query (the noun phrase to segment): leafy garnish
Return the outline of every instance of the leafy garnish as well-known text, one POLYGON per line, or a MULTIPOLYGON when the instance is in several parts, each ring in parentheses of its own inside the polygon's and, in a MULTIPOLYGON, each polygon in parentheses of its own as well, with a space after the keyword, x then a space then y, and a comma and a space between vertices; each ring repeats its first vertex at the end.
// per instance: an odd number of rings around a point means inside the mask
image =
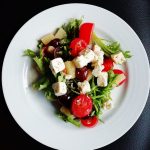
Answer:
POLYGON ((132 56, 130 51, 122 51, 123 54, 125 58, 131 58, 132 56))
POLYGON ((105 40, 100 38, 94 33, 93 34, 93 42, 94 42, 100 46, 104 52, 106 56, 110 57, 112 54, 116 54, 117 53, 122 52, 125 58, 130 58, 132 56, 130 52, 131 51, 123 51, 120 46, 120 43, 118 42, 113 42, 105 40))
POLYGON ((66 82, 66 80, 63 74, 59 74, 61 75, 58 75, 58 82, 66 82))
POLYGON ((36 89, 40 91, 43 91, 45 96, 48 100, 54 100, 56 97, 53 90, 51 86, 52 84, 50 79, 49 79, 45 76, 41 78, 32 84, 32 86, 35 90, 36 89))
POLYGON ((48 87, 50 83, 48 79, 46 77, 42 77, 42 78, 32 84, 33 88, 38 90, 42 90, 48 87))
POLYGON ((61 113, 58 113, 57 116, 63 120, 63 121, 72 123, 73 124, 78 127, 80 127, 81 124, 79 120, 75 119, 72 115, 67 116, 61 113))
POLYGON ((60 45, 62 46, 60 46, 62 54, 64 61, 71 60, 70 53, 69 54, 70 48, 70 40, 66 38, 64 40, 63 38, 60 42, 60 45))
POLYGON ((39 49, 43 48, 44 44, 40 41, 39 40, 37 46, 39 49))
POLYGON ((28 56, 32 58, 36 56, 36 53, 32 50, 28 49, 26 50, 25 50, 23 55, 26 56, 28 56))
POLYGON ((44 94, 47 99, 48 100, 52 100, 56 99, 56 97, 54 93, 54 92, 50 86, 49 89, 48 87, 45 91, 44 89, 44 94))
POLYGON ((79 95, 80 93, 77 87, 79 87, 77 85, 77 81, 74 79, 70 79, 72 80, 66 80, 66 82, 67 88, 69 92, 73 92, 74 94, 79 95))
POLYGON ((67 35, 67 39, 71 41, 73 39, 79 36, 79 29, 81 22, 82 24, 82 19, 77 19, 71 18, 73 19, 70 19, 68 23, 63 25, 62 28, 66 31, 67 35))
POLYGON ((108 73, 108 77, 109 75, 108 79, 109 79, 107 87, 98 87, 96 84, 96 79, 94 76, 92 79, 90 85, 91 83, 91 92, 88 93, 91 97, 93 101, 93 104, 94 108, 91 114, 92 116, 94 115, 98 116, 102 114, 101 108, 103 108, 103 105, 106 101, 111 100, 111 91, 116 85, 116 77, 119 75, 114 74, 114 73, 111 69, 108 73))
POLYGON ((37 65, 39 69, 39 70, 42 74, 46 71, 45 70, 43 62, 43 58, 41 57, 36 57, 38 56, 34 57, 33 59, 37 65))

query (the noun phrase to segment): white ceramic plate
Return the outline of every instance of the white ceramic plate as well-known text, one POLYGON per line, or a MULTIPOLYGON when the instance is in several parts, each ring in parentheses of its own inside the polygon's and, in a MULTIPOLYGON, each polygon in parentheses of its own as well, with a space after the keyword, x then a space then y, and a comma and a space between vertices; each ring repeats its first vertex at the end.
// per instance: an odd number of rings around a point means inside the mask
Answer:
POLYGON ((126 23, 120 18, 114 14, 102 8, 85 4, 67 4, 65 5, 57 6, 46 10, 40 13, 28 21, 17 33, 11 42, 6 53, 3 65, 2 76, 2 80, 3 90, 7 105, 13 117, 25 132, 38 141, 48 146, 63 150, 89 150, 102 147, 116 140, 128 131, 136 121, 140 115, 145 105, 148 96, 150 76, 148 59, 144 48, 140 40, 136 34, 127 23, 126 23), (81 127, 82 128, 77 128, 70 124, 59 120, 54 114, 54 109, 51 103, 47 102, 44 96, 40 93, 36 91, 33 91, 30 85, 34 77, 34 73, 31 69, 31 64, 30 59, 26 57, 22 57, 23 52, 26 48, 35 49, 37 44, 37 40, 43 35, 53 31, 58 27, 64 23, 70 18, 79 18, 84 15, 84 21, 92 22, 95 23, 95 29, 96 33, 107 38, 114 39, 120 42, 124 50, 131 50, 133 56, 126 64, 123 69, 125 69, 128 73, 128 80, 127 84, 114 90, 112 94, 114 99, 115 107, 107 113, 104 113, 103 118, 105 123, 98 125, 94 128, 89 129, 81 127))

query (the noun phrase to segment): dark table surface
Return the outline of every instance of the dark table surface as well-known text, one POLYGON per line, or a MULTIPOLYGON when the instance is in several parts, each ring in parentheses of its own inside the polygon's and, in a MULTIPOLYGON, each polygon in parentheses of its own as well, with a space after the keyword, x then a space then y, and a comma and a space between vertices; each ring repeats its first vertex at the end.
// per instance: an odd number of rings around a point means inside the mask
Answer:
MULTIPOLYGON (((10 42, 13 37, 19 28, 27 21, 33 16, 45 9, 58 5, 65 3, 71 3, 72 1, 67 0, 62 2, 51 0, 36 1, 32 0, 28 1, 29 0, 19 1, 15 0, 11 1, 6 1, 2 0, 0 6, 0 17, 1 21, 0 26, 0 64, 2 64, 5 53, 10 42)), ((78 2, 87 3, 99 6, 109 10, 116 14, 126 21, 134 30, 138 35, 142 41, 147 52, 149 59, 150 57, 150 0, 96 0, 86 1, 88 0, 80 1, 73 1, 78 2)), ((1 93, 0 114, 0 150, 20 150, 24 148, 27 149, 45 150, 49 148, 39 143, 26 134, 17 124, 12 117, 6 105, 3 95, 1 93)), ((104 150, 150 150, 150 95, 148 100, 143 112, 138 120, 132 128, 123 136, 119 139, 113 143, 101 149, 104 150)))

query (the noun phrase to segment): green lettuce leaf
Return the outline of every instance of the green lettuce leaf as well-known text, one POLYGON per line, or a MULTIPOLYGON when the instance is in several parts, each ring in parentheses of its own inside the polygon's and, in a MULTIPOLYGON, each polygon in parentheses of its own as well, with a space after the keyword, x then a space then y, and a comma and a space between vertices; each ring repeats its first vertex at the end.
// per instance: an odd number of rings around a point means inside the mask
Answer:
POLYGON ((32 58, 36 56, 36 53, 32 50, 28 49, 26 50, 25 50, 23 55, 26 56, 28 56, 32 58))
POLYGON ((48 88, 45 90, 44 89, 44 94, 47 99, 47 100, 51 100, 51 101, 56 99, 56 95, 55 97, 54 92, 52 88, 50 87, 48 88))
POLYGON ((32 84, 33 88, 39 90, 43 90, 47 88, 50 84, 49 78, 48 80, 46 77, 42 77, 42 78, 32 84))
POLYGON ((115 54, 119 52, 122 52, 125 58, 130 58, 132 56, 130 52, 131 51, 125 51, 121 50, 120 43, 118 42, 113 42, 105 40, 100 38, 94 33, 93 34, 93 40, 92 38, 93 42, 94 42, 99 46, 101 47, 104 52, 105 55, 109 57, 113 54, 115 54))
POLYGON ((79 29, 81 22, 82 24, 82 19, 77 19, 71 18, 73 19, 70 19, 68 23, 63 25, 62 28, 66 31, 67 35, 67 39, 71 40, 70 41, 75 38, 79 36, 79 29))
POLYGON ((43 58, 41 57, 36 57, 38 56, 34 57, 33 59, 37 65, 41 73, 44 73, 45 71, 44 65, 43 62, 43 58))
POLYGON ((67 116, 64 114, 62 114, 61 112, 56 115, 61 119, 66 122, 69 122, 78 127, 80 127, 81 124, 79 120, 75 119, 72 115, 67 116))

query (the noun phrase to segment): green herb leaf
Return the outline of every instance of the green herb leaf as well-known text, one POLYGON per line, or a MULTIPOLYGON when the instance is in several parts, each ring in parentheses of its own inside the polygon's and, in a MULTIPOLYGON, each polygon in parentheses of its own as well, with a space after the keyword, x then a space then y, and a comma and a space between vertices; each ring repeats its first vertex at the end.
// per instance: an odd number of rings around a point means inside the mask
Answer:
POLYGON ((81 19, 77 19, 71 18, 73 19, 70 19, 68 23, 63 25, 62 28, 66 31, 67 35, 67 39, 71 40, 70 41, 75 38, 79 36, 79 27, 82 22, 82 17, 81 19))
POLYGON ((108 79, 108 83, 107 87, 97 87, 95 84, 94 77, 91 82, 91 92, 88 93, 91 97, 93 100, 93 107, 94 105, 93 111, 95 112, 91 112, 95 115, 98 116, 103 112, 101 112, 101 108, 102 108, 104 103, 109 100, 111 100, 111 91, 114 87, 116 82, 116 79, 118 75, 114 74, 113 70, 110 70, 108 73, 109 78, 108 76, 109 81, 108 79))
POLYGON ((115 54, 119 52, 122 52, 125 58, 130 58, 132 56, 130 52, 131 51, 125 51, 121 50, 121 48, 119 42, 113 42, 105 40, 100 38, 94 33, 93 34, 93 42, 94 42, 100 46, 104 52, 105 55, 109 57, 113 54, 115 54))
POLYGON ((60 74, 58 77, 58 82, 66 82, 66 80, 63 74, 60 74))
POLYGON ((77 120, 69 116, 67 117, 67 121, 73 124, 78 127, 80 127, 80 122, 77 120))
POLYGON ((40 40, 37 45, 38 48, 41 49, 42 49, 44 45, 40 40))
POLYGON ((42 77, 42 78, 32 84, 33 88, 35 89, 42 90, 47 88, 50 84, 49 80, 45 77, 42 77))
POLYGON ((48 88, 50 89, 46 89, 44 93, 46 98, 48 99, 46 100, 52 100, 56 99, 56 95, 55 97, 54 92, 52 89, 53 88, 48 88))
POLYGON ((32 50, 28 49, 26 50, 25 50, 23 55, 26 56, 28 56, 32 58, 36 56, 36 53, 32 50))
POLYGON ((73 118, 72 115, 68 116, 65 115, 61 113, 58 113, 57 115, 58 117, 66 122, 69 122, 78 127, 80 127, 81 124, 79 120, 73 118))
POLYGON ((36 57, 33 58, 33 59, 37 65, 39 69, 42 74, 46 71, 45 70, 43 62, 43 58, 41 56, 40 58, 36 56, 36 57))
POLYGON ((132 56, 130 51, 122 51, 123 54, 125 58, 131 58, 132 56))

